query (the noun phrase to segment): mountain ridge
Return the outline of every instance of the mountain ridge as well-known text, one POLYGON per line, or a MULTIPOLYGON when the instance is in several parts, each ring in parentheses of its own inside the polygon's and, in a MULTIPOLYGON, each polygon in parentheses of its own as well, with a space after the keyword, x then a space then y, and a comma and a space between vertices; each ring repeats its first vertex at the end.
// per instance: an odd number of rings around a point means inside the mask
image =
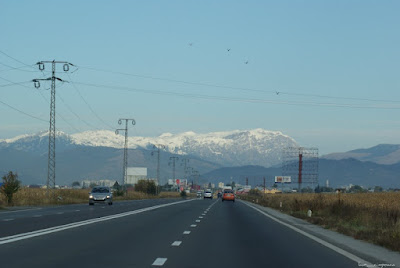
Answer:
MULTIPOLYGON (((290 147, 297 146, 297 142, 292 138, 279 131, 271 131, 259 128, 250 130, 238 130, 198 134, 192 131, 175 134, 169 133, 164 133, 157 137, 143 137, 133 136, 129 137, 128 149, 143 149, 152 150, 154 144, 161 144, 165 145, 165 151, 182 156, 190 155, 225 166, 237 166, 245 164, 253 164, 265 166, 272 166, 280 163, 281 153, 284 147, 290 147)), ((124 148, 124 136, 115 134, 114 132, 106 130, 99 130, 97 131, 86 131, 69 135, 62 132, 57 132, 56 141, 56 150, 63 151, 80 147, 99 147, 124 148)), ((43 154, 47 152, 47 146, 48 138, 45 131, 40 133, 31 135, 21 135, 14 138, 0 140, 0 148, 5 148, 10 147, 19 150, 41 153, 43 154)))

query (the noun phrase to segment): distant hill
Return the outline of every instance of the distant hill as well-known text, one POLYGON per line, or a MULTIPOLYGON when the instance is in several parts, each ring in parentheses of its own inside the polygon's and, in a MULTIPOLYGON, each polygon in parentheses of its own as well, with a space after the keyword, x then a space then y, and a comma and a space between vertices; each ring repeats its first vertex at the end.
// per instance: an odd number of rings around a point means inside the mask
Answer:
POLYGON ((379 164, 392 165, 390 164, 400 163, 400 145, 392 144, 382 144, 366 149, 358 149, 347 152, 341 153, 333 153, 323 156, 324 159, 339 160, 349 158, 353 158, 362 161, 367 161, 374 162, 379 164))
MULTIPOLYGON (((129 137, 129 149, 152 150, 154 144, 164 144, 166 152, 183 157, 188 155, 206 161, 214 163, 221 166, 237 166, 254 164, 268 167, 279 164, 283 148, 288 147, 297 147, 296 141, 290 137, 278 131, 272 131, 261 129, 254 129, 250 130, 238 130, 200 134, 191 131, 177 134, 165 133, 157 137, 129 137)), ((102 147, 115 148, 119 149, 124 147, 124 137, 111 131, 100 130, 98 131, 88 131, 71 135, 58 131, 56 137, 56 151, 62 152, 77 148, 98 147, 102 147)), ((44 131, 36 134, 30 134, 22 135, 9 139, 0 140, 0 148, 11 148, 22 151, 31 152, 37 154, 47 154, 48 146, 48 132, 44 131)))
MULTIPOLYGON (((58 152, 56 156, 56 183, 60 185, 69 185, 74 181, 80 181, 86 179, 100 180, 101 179, 108 179, 121 181, 123 172, 122 167, 123 149, 119 149, 106 147, 85 147, 81 146, 58 152)), ((26 152, 10 148, 2 148, 0 151, 0 175, 4 174, 9 171, 14 171, 18 172, 20 180, 25 184, 45 184, 47 177, 47 154, 37 154, 30 152, 26 152)), ((151 151, 142 149, 130 149, 128 152, 128 166, 143 167, 148 167, 148 177, 155 178, 156 174, 157 157, 151 155, 151 151)), ((161 173, 160 177, 161 181, 165 183, 167 179, 172 178, 172 166, 169 165, 169 157, 177 155, 166 152, 161 152, 160 165, 161 173)), ((220 167, 219 165, 202 160, 195 157, 191 157, 190 162, 191 166, 195 168, 202 174, 220 167)), ((176 165, 176 178, 183 177, 183 168, 179 159, 176 165)))
MULTIPOLYGON (((326 180, 329 180, 330 186, 335 187, 339 187, 351 184, 366 186, 364 187, 382 186, 386 188, 400 188, 400 164, 387 165, 383 165, 371 162, 362 161, 351 159, 334 160, 324 159, 319 159, 319 185, 325 185, 326 180)), ((203 175, 203 180, 209 180, 215 183, 221 182, 228 183, 234 181, 237 183, 244 184, 247 176, 250 185, 261 185, 263 182, 263 177, 266 177, 267 186, 272 186, 274 181, 274 176, 282 174, 281 168, 267 168, 259 166, 245 166, 243 167, 219 168, 203 175)))

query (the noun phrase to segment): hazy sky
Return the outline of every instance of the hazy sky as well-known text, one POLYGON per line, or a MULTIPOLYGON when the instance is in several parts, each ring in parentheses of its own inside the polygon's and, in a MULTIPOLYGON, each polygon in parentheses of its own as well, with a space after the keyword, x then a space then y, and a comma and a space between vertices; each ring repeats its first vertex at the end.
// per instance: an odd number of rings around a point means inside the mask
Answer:
POLYGON ((381 143, 400 143, 400 28, 400 1, 231 1, 31 1, 0 1, 0 139, 48 129, 50 88, 49 82, 42 82, 39 90, 33 87, 32 79, 49 77, 50 65, 41 73, 34 64, 42 60, 69 61, 79 68, 71 68, 68 75, 62 71, 62 65, 57 65, 57 76, 70 83, 57 83, 57 129, 71 134, 85 130, 118 128, 118 118, 134 117, 138 124, 130 130, 130 135, 156 136, 164 132, 176 133, 186 131, 204 132, 260 128, 281 131, 297 140, 301 145, 318 147, 321 154, 374 146, 381 143))

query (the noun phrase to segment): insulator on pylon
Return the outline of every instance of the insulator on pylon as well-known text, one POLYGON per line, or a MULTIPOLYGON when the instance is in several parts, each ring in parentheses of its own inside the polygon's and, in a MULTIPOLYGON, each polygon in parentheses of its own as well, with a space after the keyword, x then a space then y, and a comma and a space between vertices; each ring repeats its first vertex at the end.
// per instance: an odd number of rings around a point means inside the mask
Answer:
POLYGON ((38 63, 39 69, 41 71, 43 71, 45 69, 45 65, 42 63, 38 63))
POLYGON ((64 64, 63 66, 63 70, 66 72, 69 71, 69 65, 68 64, 64 64))
POLYGON ((39 88, 40 86, 40 82, 38 81, 34 81, 34 84, 35 88, 39 88))

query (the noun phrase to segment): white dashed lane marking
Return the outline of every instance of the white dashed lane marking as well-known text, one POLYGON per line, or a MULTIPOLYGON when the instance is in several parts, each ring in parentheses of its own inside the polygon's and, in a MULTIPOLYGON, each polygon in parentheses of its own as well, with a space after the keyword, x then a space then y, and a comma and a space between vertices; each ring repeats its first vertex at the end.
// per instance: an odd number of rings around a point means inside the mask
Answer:
POLYGON ((3 219, 3 221, 11 221, 15 219, 13 219, 3 219))
POLYGON ((200 219, 203 219, 203 216, 199 216, 200 219))
POLYGON ((153 262, 152 266, 163 266, 167 260, 167 258, 158 258, 153 262))
POLYGON ((176 241, 172 243, 171 246, 180 246, 182 242, 183 241, 176 241))
POLYGON ((41 217, 43 215, 35 215, 32 217, 41 217))
POLYGON ((59 212, 55 214, 61 215, 65 213, 63 212, 59 212))
POLYGON ((196 220, 197 223, 201 222, 201 220, 196 220))
POLYGON ((190 234, 192 232, 190 231, 184 231, 183 234, 186 235, 190 234))
POLYGON ((192 227, 193 227, 193 228, 197 226, 198 225, 193 224, 189 226, 192 227))

